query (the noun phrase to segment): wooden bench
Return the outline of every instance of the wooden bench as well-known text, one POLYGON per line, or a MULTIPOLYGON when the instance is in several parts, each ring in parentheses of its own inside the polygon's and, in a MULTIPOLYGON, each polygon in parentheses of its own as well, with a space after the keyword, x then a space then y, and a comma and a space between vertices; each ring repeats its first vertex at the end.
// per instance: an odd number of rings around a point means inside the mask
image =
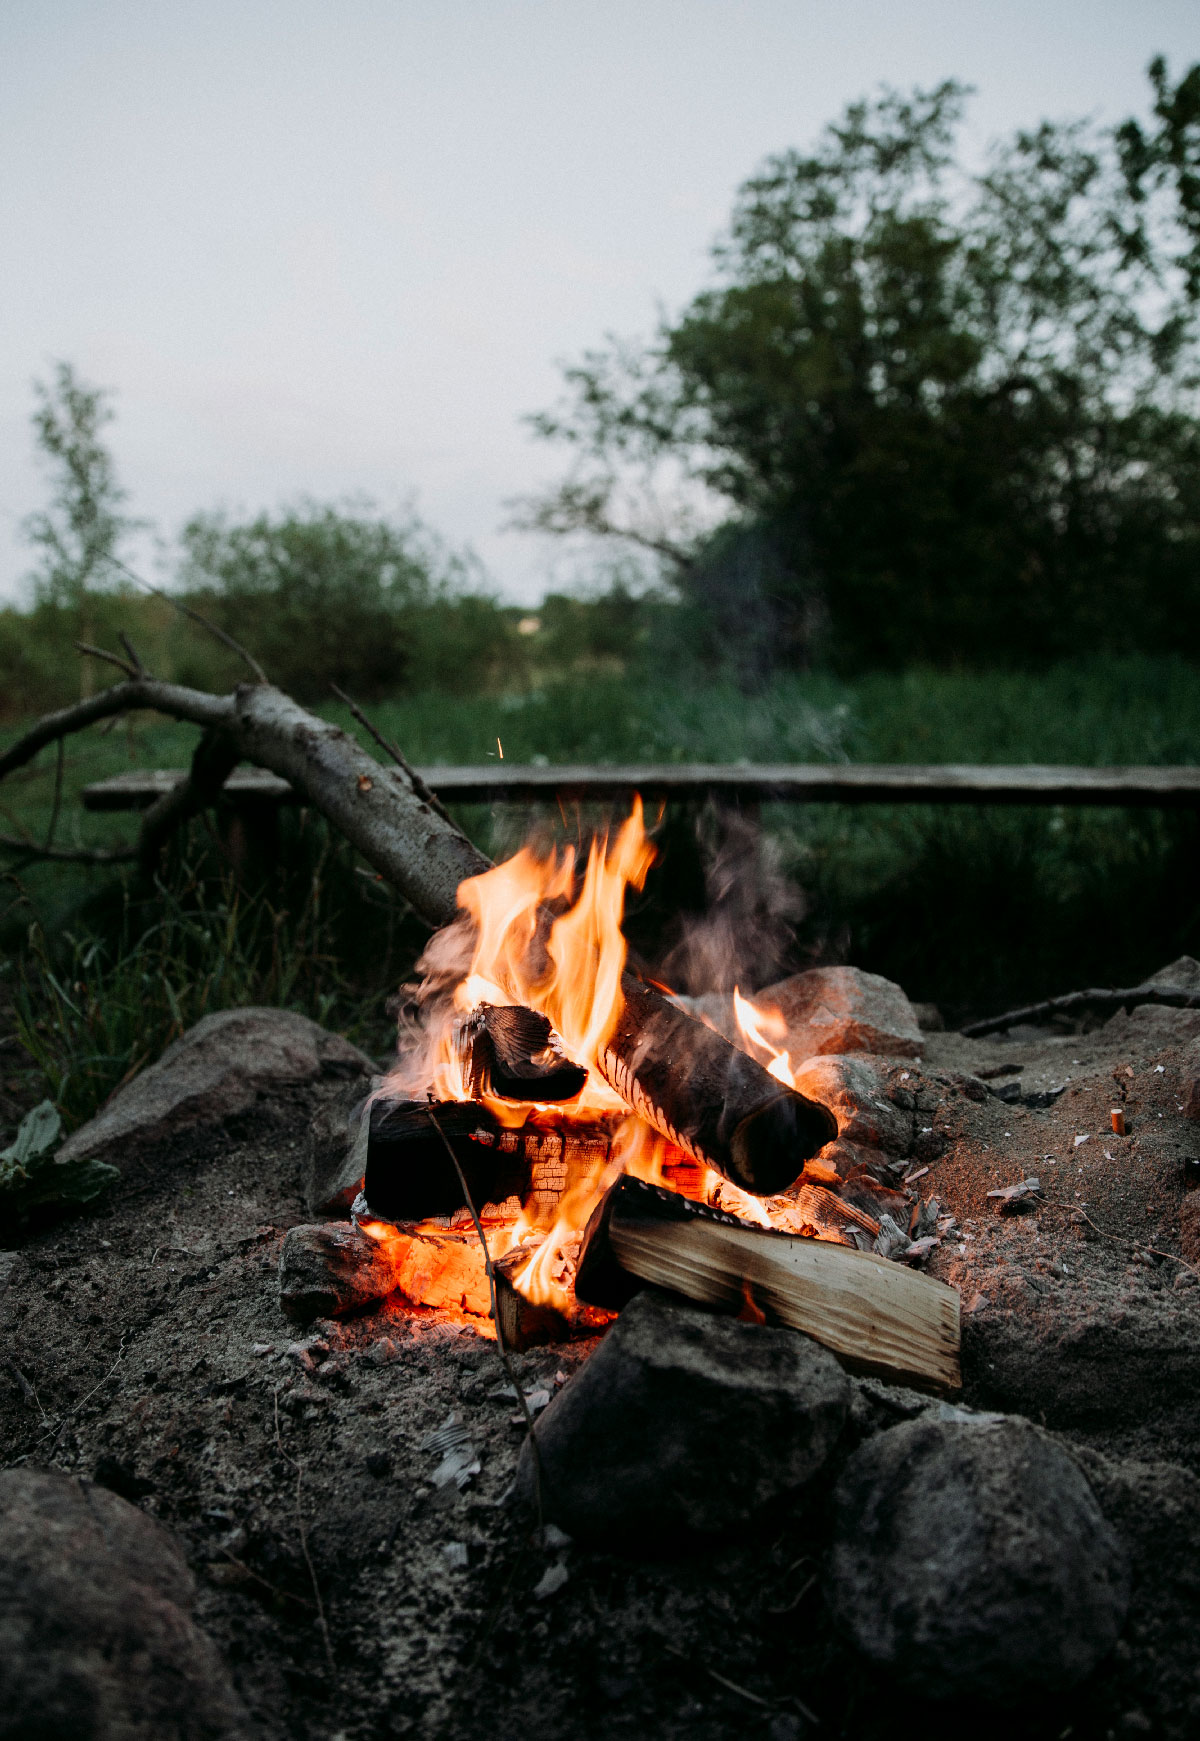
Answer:
MULTIPOLYGON (((629 799, 635 791, 649 798, 678 801, 718 798, 741 802, 1121 806, 1200 808, 1200 766, 1083 767, 1046 765, 763 764, 679 764, 623 766, 531 765, 498 761, 480 766, 424 767, 417 772, 445 803, 553 801, 557 799, 629 799)), ((84 787, 81 802, 90 811, 143 810, 185 777, 183 769, 128 771, 84 787)), ((235 808, 258 811, 303 801, 287 781, 262 769, 243 767, 232 773, 222 793, 235 808)))

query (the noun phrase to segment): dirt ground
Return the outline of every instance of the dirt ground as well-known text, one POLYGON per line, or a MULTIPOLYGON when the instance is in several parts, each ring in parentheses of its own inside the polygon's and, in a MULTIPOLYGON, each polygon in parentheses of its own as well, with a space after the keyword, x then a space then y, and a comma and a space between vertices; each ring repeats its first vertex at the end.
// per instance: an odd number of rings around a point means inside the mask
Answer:
MULTIPOLYGON (((863 1437, 932 1405, 912 1392, 863 1379, 835 1462, 796 1503, 772 1511, 757 1534, 684 1561, 644 1562, 530 1544, 504 1501, 524 1432, 493 1345, 467 1327, 396 1305, 300 1336, 278 1311, 276 1265, 284 1231, 303 1219, 300 1164, 318 1090, 241 1128, 174 1146, 131 1168, 102 1212, 42 1231, 0 1264, 0 1462, 62 1468, 111 1486, 177 1531, 201 1582, 199 1618, 221 1645, 263 1741, 353 1741, 392 1736, 467 1741, 757 1739, 950 1733, 967 1715, 918 1706, 862 1667, 833 1633, 822 1594, 821 1569, 837 1463, 863 1437), (482 1468, 464 1492, 431 1484, 438 1454, 422 1442, 455 1412, 467 1427, 482 1468)), ((924 1058, 881 1065, 893 1094, 913 1109, 917 1188, 954 1212, 959 1228, 932 1257, 929 1271, 959 1288, 964 1304, 964 1402, 1025 1413, 1057 1434, 1081 1464, 1131 1555, 1135 1593, 1124 1637, 1089 1685, 1027 1713, 970 1713, 974 1735, 1191 1737, 1200 1732, 1200 1659, 1193 1626, 1200 1598, 1200 1284, 1180 1253, 1180 1209, 1200 1155, 1200 1128, 1180 1112, 1187 1049, 1200 1033, 1200 1016, 1144 1008, 1085 1035, 1027 1029, 984 1043, 930 1034, 924 1058), (1033 1214, 1000 1218, 985 1194, 1034 1173, 1045 1197, 1033 1214), (1124 1106, 1129 1135, 1112 1137, 1109 1112, 1124 1106)), ((585 1341, 515 1356, 525 1386, 553 1392, 590 1352, 585 1341)), ((737 1480, 737 1445, 713 1480, 737 1480)))

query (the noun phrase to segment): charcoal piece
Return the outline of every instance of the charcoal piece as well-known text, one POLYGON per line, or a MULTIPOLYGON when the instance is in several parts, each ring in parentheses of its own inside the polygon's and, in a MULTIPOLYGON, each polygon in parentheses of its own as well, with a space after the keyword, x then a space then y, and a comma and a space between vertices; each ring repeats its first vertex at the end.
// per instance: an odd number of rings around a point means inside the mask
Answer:
POLYGON ((501 1006, 482 1004, 459 1027, 457 1042, 471 1093, 479 1097, 489 1093, 503 1099, 525 1102, 560 1102, 574 1098, 584 1089, 588 1070, 569 1059, 545 1015, 524 1006, 501 1006))
POLYGON ((466 1206, 461 1182, 447 1148, 447 1142, 458 1160, 477 1211, 487 1202, 499 1203, 514 1195, 523 1200, 529 1187, 528 1165, 519 1131, 505 1130, 487 1109, 476 1102, 377 1102, 372 1106, 366 1156, 364 1194, 371 1214, 393 1222, 410 1222, 452 1213, 466 1206))

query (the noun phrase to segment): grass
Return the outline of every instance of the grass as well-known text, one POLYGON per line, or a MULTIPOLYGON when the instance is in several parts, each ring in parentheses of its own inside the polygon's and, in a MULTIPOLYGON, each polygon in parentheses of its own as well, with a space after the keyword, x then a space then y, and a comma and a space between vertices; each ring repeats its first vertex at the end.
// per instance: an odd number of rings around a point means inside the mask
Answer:
MULTIPOLYGON (((410 967, 423 933, 315 817, 286 814, 280 863, 267 877, 234 879, 197 823, 154 890, 123 874, 19 863, 0 883, 0 993, 13 1004, 27 1056, 70 1124, 87 1115, 135 1065, 208 1010, 246 1001, 283 1002, 343 1028, 378 1052, 388 1044, 384 1001, 410 967)), ((762 815, 784 864, 808 897, 793 959, 847 958, 900 980, 913 997, 941 1002, 954 1019, 1088 982, 1127 983, 1183 952, 1200 952, 1197 820, 1191 813, 1040 808, 768 806, 762 815)), ((371 714, 417 763, 484 762, 500 740, 510 761, 1056 761, 1093 765, 1200 761, 1200 684, 1196 667, 1181 659, 1134 657, 1084 660, 1035 674, 915 671, 842 682, 825 675, 780 679, 750 698, 728 684, 639 671, 497 696, 415 694, 372 706, 371 714)), ((133 818, 84 814, 77 798, 82 784, 131 766, 185 766, 196 736, 192 729, 143 717, 70 740, 57 835, 60 843, 109 844, 132 833, 133 818)), ((672 916, 704 904, 688 814, 671 813, 663 826, 664 857, 632 922, 637 946, 653 956, 672 916)), ((0 787, 0 829, 43 837, 54 805, 55 755, 50 750, 0 787)), ((528 818, 478 806, 460 813, 464 825, 487 851, 511 847, 528 818)), ((343 709, 321 709, 350 727, 343 709)))

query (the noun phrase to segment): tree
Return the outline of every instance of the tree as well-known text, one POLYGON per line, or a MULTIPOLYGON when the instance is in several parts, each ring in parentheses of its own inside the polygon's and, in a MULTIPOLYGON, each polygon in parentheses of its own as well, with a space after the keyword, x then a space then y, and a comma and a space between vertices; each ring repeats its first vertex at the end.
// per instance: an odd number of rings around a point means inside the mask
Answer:
POLYGON ((623 537, 660 551, 681 593, 715 618, 735 619, 754 579, 753 629, 792 659, 804 658, 817 625, 828 623, 835 657, 882 664, 924 657, 1035 657, 1128 638, 1171 640, 1196 613, 1195 569, 1200 550, 1194 301, 1197 294, 1200 70, 1173 89, 1157 62, 1155 131, 1047 123, 996 147, 982 173, 967 175, 955 155, 966 90, 955 84, 853 104, 810 151, 775 155, 740 190, 727 231, 713 249, 717 278, 645 347, 611 344, 568 370, 566 404, 533 420, 537 433, 570 446, 576 462, 562 486, 524 511, 527 525, 623 537), (671 471, 686 493, 702 490, 725 510, 718 533, 637 516, 671 471))
POLYGON ((413 515, 401 522, 376 515, 363 503, 346 510, 306 501, 293 508, 236 524, 221 514, 198 515, 184 528, 181 581, 206 614, 254 652, 273 679, 306 701, 327 698, 332 682, 367 699, 396 693, 417 674, 428 682, 437 651, 428 646, 430 621, 469 590, 477 579, 469 559, 449 553, 413 515))
MULTIPOLYGON (((38 448, 47 460, 51 476, 52 504, 49 510, 32 514, 23 524, 27 538, 42 554, 33 578, 37 600, 73 612, 81 639, 91 638, 89 596, 112 579, 112 562, 125 535, 142 523, 120 512, 127 493, 117 484, 113 460, 101 434, 114 417, 108 391, 83 384, 68 361, 58 362, 51 383, 34 382, 37 405, 32 419, 38 448)), ((84 661, 81 681, 86 694, 93 671, 89 661, 84 661)))

